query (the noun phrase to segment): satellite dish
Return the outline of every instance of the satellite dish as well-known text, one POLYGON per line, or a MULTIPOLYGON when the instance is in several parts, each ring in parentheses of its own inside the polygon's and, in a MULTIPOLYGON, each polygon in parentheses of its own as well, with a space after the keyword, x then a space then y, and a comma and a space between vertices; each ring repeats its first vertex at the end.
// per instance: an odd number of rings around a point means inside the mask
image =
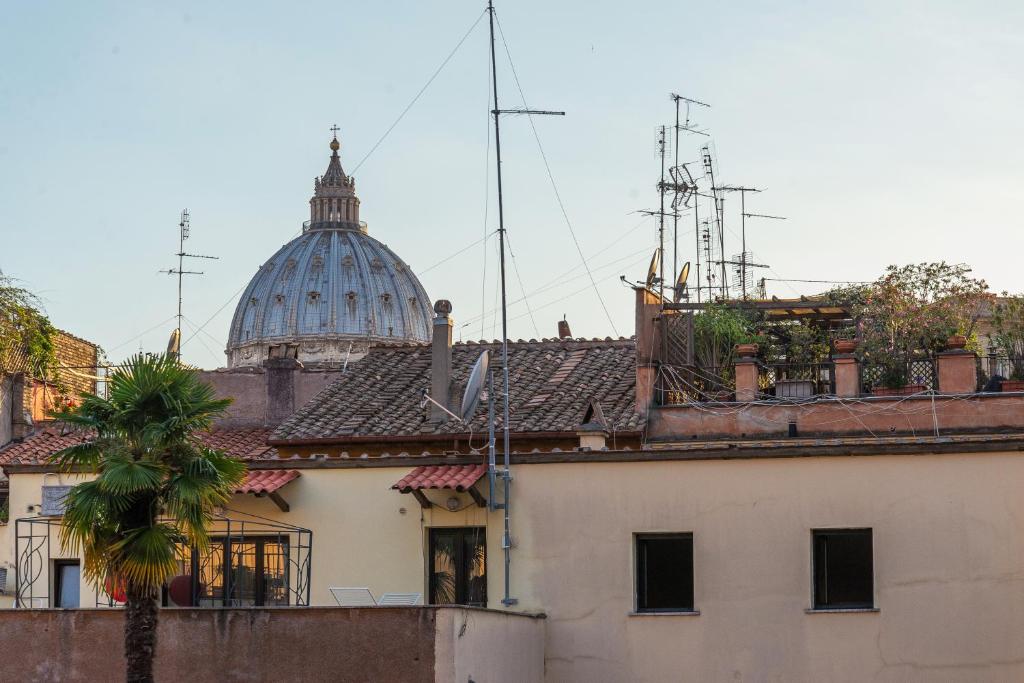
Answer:
POLYGON ((674 299, 677 304, 682 298, 686 290, 688 276, 690 268, 690 262, 686 262, 682 268, 677 278, 674 290, 674 299))
POLYGON ((651 288, 655 284, 657 277, 660 259, 660 250, 655 250, 650 263, 646 279, 646 287, 651 288))
POLYGON ((177 358, 180 356, 180 329, 176 328, 172 332, 169 339, 167 347, 167 356, 177 358))
POLYGON ((484 350, 475 363, 470 374, 463 397, 460 417, 464 423, 471 419, 477 408, 484 385, 489 366, 489 350, 484 350))

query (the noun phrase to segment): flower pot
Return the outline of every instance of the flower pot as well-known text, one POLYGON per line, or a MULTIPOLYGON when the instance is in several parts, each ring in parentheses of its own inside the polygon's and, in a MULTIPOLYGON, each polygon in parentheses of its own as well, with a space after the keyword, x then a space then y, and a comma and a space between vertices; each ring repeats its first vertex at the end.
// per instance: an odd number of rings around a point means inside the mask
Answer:
POLYGON ((965 348, 968 339, 963 335, 951 335, 946 342, 946 350, 960 350, 965 348))
POLYGON ((871 392, 873 396, 903 396, 910 395, 922 392, 926 390, 926 385, 915 384, 913 385, 907 385, 898 388, 878 387, 874 388, 871 392))
POLYGON ((836 339, 833 345, 836 353, 845 354, 852 354, 856 349, 857 345, 857 341, 853 339, 836 339))
POLYGON ((748 343, 744 344, 737 344, 735 348, 737 354, 743 358, 750 358, 756 356, 758 349, 758 345, 755 343, 748 343))
POLYGON ((1000 390, 1003 392, 1024 392, 1024 380, 1005 380, 1000 382, 1000 390))

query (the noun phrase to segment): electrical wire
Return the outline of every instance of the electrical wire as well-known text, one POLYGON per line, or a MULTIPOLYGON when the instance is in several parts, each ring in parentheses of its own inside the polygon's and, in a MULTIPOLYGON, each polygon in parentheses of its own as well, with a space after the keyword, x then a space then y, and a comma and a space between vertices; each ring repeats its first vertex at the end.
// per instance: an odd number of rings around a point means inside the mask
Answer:
POLYGON ((355 173, 383 142, 419 99, 453 57, 482 19, 486 13, 486 9, 480 14, 422 87, 372 147, 353 168, 351 174, 355 173))
MULTIPOLYGON (((598 288, 576 235, 574 228, 566 210, 548 161, 540 137, 533 120, 533 115, 526 114, 556 199, 577 251, 590 279, 592 286, 615 336, 620 336, 605 302, 598 288)), ((525 109, 529 108, 511 56, 510 49, 504 36, 500 21, 495 14, 495 18, 505 51, 509 61, 514 81, 521 97, 525 109)))
POLYGON ((440 266, 481 243, 486 241, 490 237, 494 235, 498 231, 494 231, 460 249, 452 254, 437 262, 425 269, 417 272, 420 276, 440 266))
POLYGON ((522 299, 527 309, 535 334, 539 337, 541 336, 537 324, 530 306, 529 300, 518 267, 517 262, 509 234, 506 231, 506 239, 508 242, 508 249, 513 266, 514 273, 519 284, 522 295, 522 299))
POLYGON ((178 316, 174 315, 157 324, 122 343, 110 348, 106 352, 108 354, 124 346, 137 340, 143 336, 161 327, 169 322, 174 321, 178 316))

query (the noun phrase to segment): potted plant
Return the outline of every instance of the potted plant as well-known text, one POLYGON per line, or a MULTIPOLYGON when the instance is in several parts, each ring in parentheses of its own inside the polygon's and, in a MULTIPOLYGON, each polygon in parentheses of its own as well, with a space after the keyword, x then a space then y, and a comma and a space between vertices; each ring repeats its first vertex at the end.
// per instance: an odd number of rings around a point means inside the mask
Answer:
POLYGON ((991 297, 984 281, 969 276, 970 270, 967 266, 941 262, 889 267, 884 275, 875 282, 854 292, 852 311, 856 320, 861 341, 857 350, 859 358, 866 367, 876 367, 877 385, 870 387, 874 395, 888 395, 915 393, 927 389, 932 378, 911 376, 911 362, 920 359, 933 359, 937 353, 945 349, 951 337, 962 337, 965 344, 972 335, 977 321, 991 297))
POLYGON ((1001 391, 1024 391, 1024 295, 1009 295, 1005 292, 994 304, 992 321, 994 330, 991 340, 996 351, 1007 359, 1011 377, 1001 382, 1001 391))

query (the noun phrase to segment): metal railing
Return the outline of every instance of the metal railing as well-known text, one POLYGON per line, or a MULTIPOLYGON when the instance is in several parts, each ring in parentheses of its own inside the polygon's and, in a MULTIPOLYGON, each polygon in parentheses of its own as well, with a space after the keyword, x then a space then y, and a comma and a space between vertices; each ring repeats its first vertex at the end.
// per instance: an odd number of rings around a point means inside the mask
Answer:
MULTIPOLYGON (((915 390, 938 390, 935 359, 928 356, 906 360, 902 375, 905 377, 904 386, 899 390, 911 393, 915 390)), ((869 394, 878 389, 888 389, 883 382, 886 372, 886 366, 865 361, 860 367, 862 393, 869 394)))
POLYGON ((657 387, 659 405, 675 405, 699 402, 720 402, 733 400, 736 387, 734 366, 711 367, 662 365, 657 387))
POLYGON ((1024 379, 1024 357, 1012 357, 995 355, 977 357, 977 372, 978 382, 977 391, 982 392, 996 392, 1001 391, 1000 380, 1007 380, 1024 379))
POLYGON ((806 398, 819 395, 835 395, 834 365, 830 360, 811 363, 777 363, 761 364, 758 379, 758 392, 763 395, 789 399, 806 398))

